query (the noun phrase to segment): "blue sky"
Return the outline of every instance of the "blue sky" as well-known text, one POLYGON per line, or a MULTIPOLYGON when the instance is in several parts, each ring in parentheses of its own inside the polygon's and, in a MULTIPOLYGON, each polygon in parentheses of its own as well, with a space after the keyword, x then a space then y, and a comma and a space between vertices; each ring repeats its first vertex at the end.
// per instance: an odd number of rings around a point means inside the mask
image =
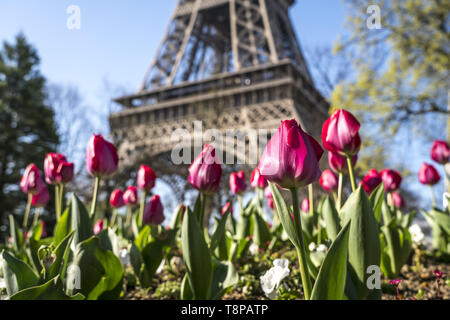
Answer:
MULTIPOLYGON (((106 104, 104 84, 105 79, 114 85, 119 85, 125 88, 131 93, 137 89, 149 65, 162 38, 177 0, 94 0, 28 0, 1 0, 0 5, 0 41, 12 41, 17 32, 22 31, 31 43, 36 47, 41 58, 41 71, 50 82, 75 85, 79 88, 85 102, 98 112, 103 112, 106 104), (70 30, 65 26, 69 15, 66 11, 70 5, 78 5, 81 10, 81 30, 70 30)), ((311 48, 318 45, 333 45, 339 34, 344 33, 345 8, 341 0, 298 0, 291 10, 291 18, 298 37, 303 48, 311 48)), ((429 192, 418 184, 416 172, 423 161, 429 161, 429 146, 421 146, 413 141, 407 144, 408 152, 403 148, 396 155, 410 162, 414 158, 414 162, 406 164, 414 171, 410 181, 414 184, 414 191, 429 192), (410 155, 414 149, 414 157, 410 155)), ((107 132, 105 121, 92 130, 107 132)))

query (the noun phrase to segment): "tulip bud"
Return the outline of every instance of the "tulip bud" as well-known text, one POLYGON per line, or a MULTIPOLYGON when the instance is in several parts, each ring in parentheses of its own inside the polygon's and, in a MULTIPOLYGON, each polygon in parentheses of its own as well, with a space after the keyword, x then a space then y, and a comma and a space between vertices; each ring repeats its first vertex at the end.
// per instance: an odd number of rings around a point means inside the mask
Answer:
POLYGON ((321 176, 319 182, 323 189, 327 191, 328 192, 333 192, 337 190, 338 188, 338 179, 334 173, 331 170, 327 169, 323 171, 321 176))
POLYGON ((125 204, 129 206, 134 206, 137 204, 138 200, 137 187, 133 186, 129 186, 123 194, 123 199, 125 204))
POLYGON ((45 207, 48 203, 50 199, 50 195, 46 187, 44 186, 38 194, 34 194, 32 198, 32 202, 31 203, 34 207, 39 208, 45 207))
POLYGON ((54 184, 57 182, 58 170, 59 166, 61 162, 65 162, 67 161, 64 155, 55 153, 48 153, 45 158, 44 163, 44 167, 45 179, 48 184, 54 184))
POLYGON ((318 162, 323 154, 323 150, 314 138, 304 132, 294 119, 290 120, 282 121, 281 125, 278 130, 272 137, 268 143, 262 155, 258 168, 262 176, 284 189, 299 188, 310 184, 319 179, 321 174, 318 162))
POLYGON ((264 190, 264 194, 268 199, 273 198, 272 192, 269 186, 267 186, 264 190))
POLYGON ((309 212, 310 206, 309 200, 310 199, 306 198, 302 201, 301 206, 301 210, 304 212, 309 212))
POLYGON ((436 142, 435 140, 431 149, 431 158, 435 161, 441 164, 445 164, 449 162, 450 156, 450 148, 448 144, 444 141, 436 140, 436 142))
POLYGON ((400 186, 402 179, 401 175, 396 171, 389 169, 383 169, 380 173, 382 181, 383 181, 385 189, 385 191, 390 192, 397 190, 400 186))
POLYGON ((418 173, 418 178, 421 184, 432 186, 436 184, 440 181, 440 176, 436 169, 435 170, 434 166, 424 163, 423 164, 418 173))
POLYGON ((360 123, 350 112, 340 109, 333 112, 333 113, 325 122, 322 129, 322 142, 325 149, 339 154, 343 156, 353 156, 357 154, 360 148, 361 140, 358 132, 360 127, 360 123))
POLYGON ((403 208, 404 206, 404 201, 401 195, 397 192, 392 192, 391 197, 388 197, 388 203, 391 207, 393 205, 399 209, 403 208))
POLYGON ((157 225, 161 224, 164 220, 165 219, 162 204, 158 195, 154 195, 149 202, 145 207, 143 217, 143 222, 148 225, 153 224, 153 225, 157 225))
POLYGON ((257 168, 255 168, 252 172, 250 180, 251 186, 254 188, 258 188, 262 189, 267 187, 268 185, 268 183, 265 177, 261 175, 260 170, 257 168))
POLYGON ((245 191, 247 187, 244 170, 243 172, 242 170, 238 172, 233 172, 230 174, 230 178, 229 182, 230 184, 230 188, 233 194, 237 195, 239 194, 240 195, 245 192, 245 191))
POLYGON ((233 208, 230 202, 227 202, 223 207, 221 212, 223 216, 228 210, 230 210, 230 214, 234 213, 233 212, 233 208))
POLYGON ((188 180, 191 185, 201 192, 205 194, 212 194, 218 191, 220 184, 222 172, 222 167, 219 161, 216 157, 215 150, 211 145, 206 144, 200 154, 196 158, 189 168, 189 173, 188 180))
POLYGON ((38 194, 45 186, 40 173, 39 170, 35 164, 32 164, 28 165, 22 177, 20 182, 20 186, 23 192, 25 193, 38 194))
POLYGON ((100 135, 95 135, 89 140, 86 153, 86 163, 87 171, 93 176, 99 177, 108 176, 115 172, 117 168, 118 164, 118 156, 117 151, 114 145, 107 141, 100 135))
POLYGON ((123 191, 120 189, 116 189, 115 191, 114 189, 110 196, 110 205, 114 208, 120 208, 124 206, 125 204, 123 197, 123 191))
MULTIPOLYGON (((328 159, 330 168, 336 173, 341 173, 343 174, 348 172, 348 165, 346 157, 342 156, 337 153, 331 152, 332 151, 328 152, 328 159)), ((352 163, 354 167, 356 163, 358 158, 357 154, 352 157, 352 163)))
POLYGON ((271 209, 275 208, 274 207, 274 202, 273 198, 268 198, 268 204, 271 209))
POLYGON ((103 229, 104 223, 103 219, 99 219, 99 221, 98 219, 94 226, 93 231, 95 235, 99 234, 103 229))
POLYGON ((372 192, 372 191, 376 189, 381 182, 382 184, 382 180, 381 176, 376 169, 371 169, 366 175, 363 179, 361 184, 366 192, 369 196, 372 192))
POLYGON ((137 183, 138 187, 142 190, 149 191, 154 187, 156 179, 156 175, 152 169, 148 166, 144 165, 141 165, 137 176, 137 183))

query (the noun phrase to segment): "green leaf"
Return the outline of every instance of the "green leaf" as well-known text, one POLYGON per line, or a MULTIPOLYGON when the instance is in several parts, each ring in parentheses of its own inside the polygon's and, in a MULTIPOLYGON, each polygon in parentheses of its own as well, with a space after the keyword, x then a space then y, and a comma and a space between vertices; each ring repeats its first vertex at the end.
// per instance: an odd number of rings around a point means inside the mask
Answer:
POLYGON ((10 296, 21 290, 34 286, 39 282, 39 278, 37 274, 35 274, 31 267, 24 262, 16 258, 6 251, 2 251, 1 257, 2 261, 2 266, 4 278, 5 279, 7 292, 10 296))
POLYGON ((70 207, 67 207, 66 209, 60 218, 55 228, 54 235, 54 243, 56 247, 62 240, 66 238, 68 234, 72 231, 71 226, 71 212, 70 207))
POLYGON ((214 252, 215 248, 219 245, 220 241, 224 239, 225 234, 226 224, 228 217, 230 214, 230 209, 228 209, 226 213, 220 218, 214 231, 211 238, 210 245, 210 252, 214 252))
POLYGON ((183 257, 185 261, 190 284, 195 299, 207 299, 210 297, 210 293, 212 277, 212 271, 211 256, 203 235, 203 232, 197 219, 190 209, 188 209, 184 216, 182 224, 181 240, 182 244, 183 257))
POLYGON ((10 297, 11 300, 83 300, 86 298, 81 294, 77 294, 73 296, 68 296, 64 293, 63 286, 62 282, 59 276, 57 276, 40 286, 35 286, 21 291, 17 293, 10 297))
POLYGON ((150 240, 150 236, 151 230, 150 226, 146 225, 141 231, 135 241, 135 243, 137 247, 140 251, 147 245, 150 240))
POLYGON ((221 261, 214 259, 213 274, 212 282, 211 287, 211 298, 215 300, 220 299, 228 288, 238 283, 239 278, 236 270, 232 262, 228 261, 221 261))
POLYGON ((188 277, 188 274, 186 273, 181 283, 180 294, 180 299, 183 300, 193 300, 194 297, 193 296, 192 289, 191 289, 188 277))
POLYGON ((140 252, 136 245, 134 243, 131 245, 130 254, 130 262, 132 267, 135 274, 138 278, 140 282, 142 287, 147 288, 151 285, 151 280, 148 276, 148 272, 146 269, 144 261, 140 252))
POLYGON ((61 279, 65 279, 65 273, 70 252, 70 245, 73 238, 73 231, 62 241, 61 241, 54 251, 55 256, 55 260, 46 273, 46 279, 51 279, 59 275, 61 279))
POLYGON ((314 300, 341 300, 343 299, 347 273, 347 266, 348 244, 350 226, 350 222, 346 222, 348 223, 343 227, 330 247, 327 253, 320 269, 312 292, 311 299, 314 300))
POLYGON ((384 189, 384 183, 381 183, 376 189, 371 192, 369 199, 370 201, 372 206, 375 218, 376 219, 379 224, 380 222, 382 206, 384 199, 384 194, 385 196, 384 189))
POLYGON ((340 225, 340 219, 337 211, 329 196, 327 196, 324 201, 322 207, 322 216, 325 222, 326 226, 327 233, 330 239, 333 240, 336 238, 341 228, 340 225))
POLYGON ((10 234, 13 240, 13 247, 16 252, 17 252, 21 249, 24 240, 23 235, 18 226, 13 215, 9 215, 10 230, 10 234))
POLYGON ((88 212, 84 205, 77 196, 73 192, 71 199, 71 230, 75 230, 73 241, 73 244, 76 245, 81 242, 87 239, 93 235, 93 229, 90 217, 88 212))
POLYGON ((271 235, 270 231, 266 222, 258 211, 259 210, 254 210, 252 215, 254 227, 254 231, 253 241, 260 247, 264 246, 267 242, 271 240, 271 235))
POLYGON ((450 217, 448 214, 438 210, 437 209, 433 209, 432 211, 431 209, 431 213, 434 217, 434 220, 446 233, 450 235, 450 217))
POLYGON ((366 271, 369 266, 374 265, 379 266, 381 257, 379 233, 379 227, 373 213, 372 206, 362 186, 359 186, 357 190, 353 192, 344 205, 341 211, 342 221, 345 225, 350 220, 349 249, 349 253, 350 273, 353 283, 358 290, 359 299, 366 299, 369 292, 366 283, 368 275, 366 271))

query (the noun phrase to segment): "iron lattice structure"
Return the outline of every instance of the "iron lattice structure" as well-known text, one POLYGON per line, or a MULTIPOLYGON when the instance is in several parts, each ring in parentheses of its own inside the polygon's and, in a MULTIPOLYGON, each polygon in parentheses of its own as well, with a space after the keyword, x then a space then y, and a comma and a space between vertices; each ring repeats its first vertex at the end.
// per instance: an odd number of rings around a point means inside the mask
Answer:
POLYGON ((289 9, 295 1, 291 0, 180 0, 174 12, 163 40, 147 72, 137 93, 121 97, 115 100, 123 106, 123 111, 109 115, 112 134, 119 151, 121 171, 126 175, 142 162, 151 165, 172 188, 180 200, 186 187, 187 165, 172 165, 170 157, 171 151, 177 142, 171 140, 171 134, 177 129, 194 130, 194 121, 202 121, 203 129, 216 128, 225 134, 225 130, 234 129, 244 134, 252 129, 276 129, 282 120, 296 118, 305 130, 318 138, 322 124, 328 114, 328 104, 314 86, 289 17, 289 9))

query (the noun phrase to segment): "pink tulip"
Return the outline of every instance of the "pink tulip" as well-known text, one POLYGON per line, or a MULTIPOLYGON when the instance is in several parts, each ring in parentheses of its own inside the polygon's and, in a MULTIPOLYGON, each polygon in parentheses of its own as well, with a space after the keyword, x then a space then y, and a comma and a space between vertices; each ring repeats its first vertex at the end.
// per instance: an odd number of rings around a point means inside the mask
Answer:
POLYGON ((20 182, 20 186, 23 192, 25 193, 38 194, 44 187, 45 189, 45 185, 43 181, 39 170, 35 164, 32 164, 28 165, 22 177, 20 182))
POLYGON ((343 156, 353 156, 358 153, 361 144, 361 140, 358 132, 360 127, 360 123, 350 112, 340 109, 333 112, 333 113, 325 122, 322 129, 322 142, 325 149, 339 154, 343 156))
POLYGON ((58 171, 59 165, 61 162, 65 162, 67 161, 64 155, 55 153, 48 153, 45 158, 44 163, 44 167, 45 179, 48 184, 55 184, 57 181, 58 171))
POLYGON ((137 191, 138 193, 137 187, 133 186, 129 186, 123 194, 123 199, 125 204, 129 206, 133 206, 137 204, 138 200, 138 196, 137 191))
POLYGON ((58 183, 65 184, 69 182, 73 179, 74 173, 74 164, 69 162, 61 162, 58 167, 57 173, 56 180, 58 183))
POLYGON ((148 192, 154 187, 156 179, 156 175, 153 170, 149 166, 143 165, 141 165, 137 176, 137 184, 140 189, 148 192))
POLYGON ((436 184, 440 181, 440 176, 436 169, 435 170, 434 166, 424 163, 423 164, 418 173, 418 178, 421 184, 432 186, 436 184))
POLYGON ((99 221, 98 219, 94 226, 93 231, 95 235, 99 234, 103 229, 104 223, 103 219, 99 219, 99 221))
POLYGON ((267 186, 264 190, 264 194, 268 199, 273 198, 272 192, 269 186, 267 186))
POLYGON ((236 172, 232 172, 230 175, 230 180, 229 180, 231 192, 236 195, 240 195, 244 193, 247 187, 245 175, 244 171, 240 170, 242 171, 236 172))
POLYGON ((304 212, 309 212, 310 207, 310 203, 308 198, 306 198, 302 201, 301 206, 301 210, 304 212))
POLYGON ((233 208, 230 202, 227 202, 223 207, 221 211, 222 215, 223 215, 229 210, 230 210, 230 214, 234 213, 233 212, 233 208))
POLYGON ((268 143, 262 155, 258 168, 262 176, 281 187, 285 189, 299 188, 310 184, 319 179, 321 174, 318 162, 323 154, 323 150, 314 138, 304 132, 294 119, 284 121, 268 143))
MULTIPOLYGON (((348 172, 348 166, 346 157, 342 156, 337 153, 336 153, 329 151, 328 154, 328 159, 330 168, 336 173, 341 173, 343 174, 348 172)), ((354 155, 352 158, 352 163, 354 167, 356 163, 358 156, 354 155)))
POLYGON ((91 139, 89 140, 86 152, 86 164, 87 170, 92 176, 99 177, 108 176, 115 172, 118 166, 118 156, 117 151, 114 145, 107 141, 100 135, 93 135, 91 139))
POLYGON ((189 174, 188 179, 189 183, 202 193, 207 194, 212 194, 218 191, 220 184, 222 172, 222 167, 219 161, 216 157, 215 149, 210 145, 206 144, 200 154, 196 158, 189 168, 189 174))
POLYGON ((392 204, 399 209, 403 208, 405 204, 404 201, 404 200, 401 195, 397 192, 392 192, 391 197, 392 198, 388 198, 389 202, 389 205, 393 205, 392 204))
POLYGON ((381 176, 376 169, 371 169, 366 175, 363 179, 361 184, 366 192, 369 196, 372 192, 372 191, 376 189, 381 182, 382 184, 382 180, 381 176))
POLYGON ((273 198, 268 198, 268 204, 271 209, 274 209, 274 202, 273 198))
POLYGON ((338 179, 336 175, 331 170, 327 169, 323 171, 321 176, 319 182, 323 189, 327 191, 328 192, 333 192, 337 190, 338 188, 338 179))
POLYGON ((401 175, 396 171, 389 169, 383 169, 380 173, 383 183, 384 183, 385 191, 390 192, 397 190, 400 186, 402 179, 401 175))
POLYGON ((261 174, 259 169, 257 168, 255 168, 252 172, 250 179, 251 186, 254 188, 257 188, 262 189, 267 187, 268 185, 267 179, 263 176, 261 174))
POLYGON ((38 194, 34 194, 32 198, 32 202, 31 203, 34 207, 39 208, 45 207, 48 203, 50 199, 50 195, 47 189, 48 188, 44 186, 38 194))
POLYGON ((431 149, 431 158, 435 161, 441 164, 445 164, 449 162, 450 156, 450 148, 446 141, 437 140, 436 141, 435 140, 431 149))
POLYGON ((161 224, 164 220, 165 219, 164 212, 162 204, 158 195, 154 195, 149 202, 145 207, 143 217, 143 222, 148 225, 153 224, 153 225, 157 225, 161 224))
POLYGON ((115 191, 114 189, 110 196, 110 205, 114 208, 120 208, 124 206, 125 206, 125 202, 123 198, 123 191, 120 189, 116 189, 115 191))

